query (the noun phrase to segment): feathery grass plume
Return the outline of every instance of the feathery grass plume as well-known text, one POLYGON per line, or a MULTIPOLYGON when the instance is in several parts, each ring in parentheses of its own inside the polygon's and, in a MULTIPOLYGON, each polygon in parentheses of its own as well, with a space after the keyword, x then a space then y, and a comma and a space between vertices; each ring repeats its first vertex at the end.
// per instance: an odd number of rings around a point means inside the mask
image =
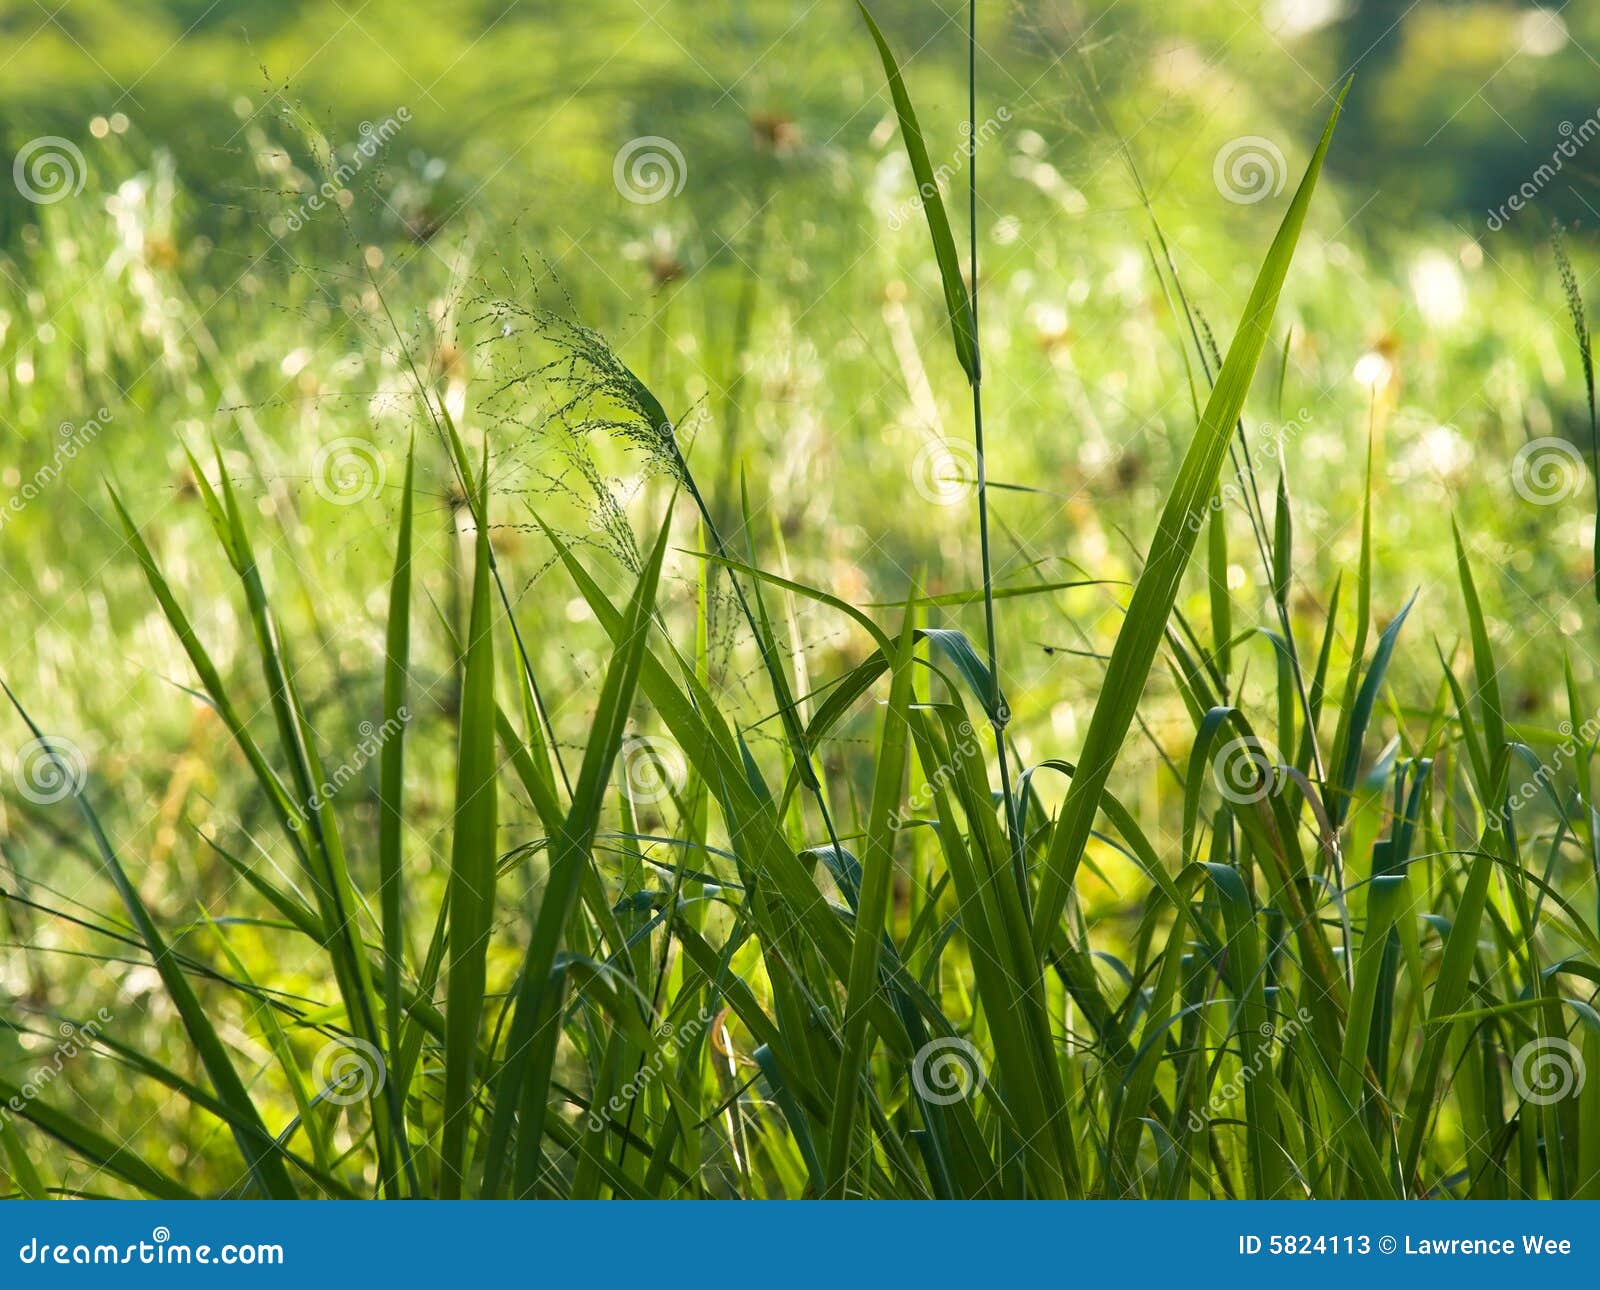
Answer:
POLYGON ((663 470, 679 483, 685 480, 686 468, 673 421, 653 394, 616 353, 599 332, 577 320, 545 311, 536 316, 540 336, 558 353, 537 374, 554 381, 566 391, 566 399, 550 410, 551 419, 565 423, 575 420, 587 431, 608 434, 642 451, 651 465, 663 470))
MULTIPOLYGON (((666 473, 692 499, 712 546, 711 556, 729 564, 730 550, 679 442, 675 425, 658 398, 617 354, 600 332, 569 316, 543 308, 531 310, 512 304, 498 306, 521 315, 557 356, 500 383, 498 392, 532 383, 546 383, 561 393, 544 422, 610 436, 642 451, 651 466, 666 473)), ((757 588, 754 610, 730 564, 729 582, 736 604, 755 642, 783 721, 788 746, 798 779, 817 808, 829 844, 836 855, 843 852, 826 793, 814 766, 812 750, 795 716, 793 700, 757 588)), ((745 539, 751 539, 746 516, 745 539)))
POLYGON ((482 333, 476 344, 486 357, 488 373, 478 399, 480 413, 521 460, 547 445, 566 466, 556 474, 544 463, 534 465, 540 493, 566 497, 587 513, 586 532, 566 534, 571 540, 604 547, 636 575, 642 570, 642 556, 626 512, 632 494, 656 477, 681 484, 688 468, 677 439, 679 427, 602 334, 577 318, 575 303, 549 267, 542 270, 523 259, 524 282, 505 269, 493 293, 486 288, 478 295, 472 325, 482 333), (630 488, 609 474, 596 449, 605 439, 614 442, 638 464, 637 484, 630 488), (551 289, 560 297, 558 302, 546 301, 551 289), (531 289, 531 304, 517 297, 531 289))
POLYGON ((1580 286, 1565 247, 1562 226, 1557 222, 1552 225, 1552 246, 1580 358, 1589 415, 1591 475, 1596 492, 1596 521, 1592 554, 1592 581, 1596 602, 1600 605, 1600 420, 1597 416, 1596 383, 1592 347, 1592 334, 1588 325, 1580 286))

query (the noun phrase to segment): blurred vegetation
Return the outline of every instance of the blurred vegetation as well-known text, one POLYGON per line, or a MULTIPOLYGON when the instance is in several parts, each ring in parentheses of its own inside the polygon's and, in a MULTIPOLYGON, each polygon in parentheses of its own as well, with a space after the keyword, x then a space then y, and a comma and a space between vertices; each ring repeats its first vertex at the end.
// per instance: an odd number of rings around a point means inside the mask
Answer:
MULTIPOLYGON (((494 448, 495 542, 516 605, 555 621, 529 638, 554 691, 582 698, 605 664, 605 636, 555 574, 530 508, 576 537, 622 587, 635 552, 606 531, 609 504, 640 520, 657 514, 668 484, 638 452, 611 443, 576 449, 551 428, 537 335, 503 301, 573 313, 602 331, 678 417, 720 518, 736 517, 740 466, 748 471, 763 552, 853 604, 902 598, 914 573, 936 594, 976 585, 971 505, 914 503, 918 453, 965 432, 964 387, 939 334, 941 294, 877 67, 850 5, 764 0, 570 3, 71 0, 63 7, 1 4, 0 137, 9 156, 42 134, 71 139, 87 161, 82 194, 42 206, 0 185, 0 487, 11 493, 53 461, 63 425, 106 420, 48 494, 0 530, 4 676, 86 754, 98 806, 142 861, 147 900, 179 924, 229 884, 194 829, 249 835, 260 814, 108 514, 102 478, 127 497, 216 656, 265 703, 243 646, 250 626, 211 550, 186 451, 218 441, 231 479, 275 537, 259 555, 288 625, 318 646, 299 658, 313 723, 338 748, 378 711, 385 590, 403 455, 417 428, 414 376, 494 448), (652 205, 629 201, 612 176, 619 149, 641 135, 669 138, 687 163, 683 191, 652 205), (386 482, 351 507, 318 489, 319 448, 349 435, 375 444, 386 482), (323 210, 306 207, 327 172, 403 110, 406 119, 323 210)), ((1281 396, 1259 381, 1246 421, 1283 430, 1298 532, 1295 614, 1320 621, 1335 572, 1354 563, 1369 434, 1382 512, 1372 618, 1382 624, 1423 587, 1385 712, 1386 737, 1436 700, 1438 655, 1465 657, 1448 523, 1455 513, 1474 555, 1513 718, 1555 723, 1567 709, 1559 656, 1511 643, 1530 619, 1559 638, 1582 633, 1594 517, 1587 490, 1546 508, 1518 496, 1509 465, 1525 441, 1555 435, 1589 448, 1589 416, 1546 235, 1551 220, 1576 221, 1571 251, 1587 284, 1596 154, 1582 154, 1501 231, 1484 222, 1594 112, 1600 8, 1471 3, 1277 0, 1266 4, 1031 1, 987 7, 979 115, 1007 109, 1005 126, 980 152, 984 354, 1001 579, 1138 576, 1143 540, 1195 426, 1185 335, 1152 265, 1153 237, 1131 156, 1186 286, 1223 346, 1343 72, 1357 82, 1279 313, 1274 344, 1288 338, 1281 396), (1268 138, 1286 155, 1290 189, 1257 204, 1226 201, 1212 178, 1217 152, 1240 135, 1268 138)), ((1017 754, 1034 759, 1077 747, 1120 616, 1117 596, 1096 586, 1004 607, 1017 754)), ((40 1013, 116 995, 149 1000, 152 1031, 167 1023, 149 970, 67 967, 82 938, 12 904, 5 952, 4 991, 40 1013)), ((906 62, 935 160, 958 157, 966 71, 956 4, 885 0, 875 8, 906 62)), ((13 883, 47 902, 106 907, 83 847, 50 813, 7 794, 0 841, 13 883)), ((442 456, 418 452, 419 604, 460 627, 468 556, 461 490, 442 456)), ((422 832, 446 828, 457 665, 436 633, 415 659, 428 697, 412 743, 422 832)), ((1153 819, 1174 808, 1156 769, 1191 736, 1178 693, 1158 675, 1123 800, 1153 819)), ((861 646, 818 608, 799 606, 791 625, 803 678, 858 663, 861 646)), ((748 703, 759 755, 779 745, 731 614, 715 658, 719 680, 748 703)), ((205 1177, 210 1146, 161 1121, 157 1095, 120 1085, 108 1091, 159 1140, 205 1177)), ((1243 517, 1230 514, 1238 555, 1227 582, 1242 606, 1266 604, 1266 573, 1250 559, 1243 517)), ((667 610, 691 602, 699 566, 674 552, 663 585, 667 610)), ((826 750, 830 770, 867 794, 871 775, 843 736, 826 750)), ((1114 857, 1084 880, 1089 909, 1122 907, 1114 857)), ((576 701, 557 710, 557 740, 582 748, 589 717, 576 701)), ((1203 620, 1208 588, 1192 575, 1179 606, 1203 620)), ((270 961, 268 939, 246 929, 236 949, 253 962, 270 961)), ((1241 685, 1272 693, 1265 649, 1241 685)), ((1575 680, 1592 690, 1600 675, 1579 650, 1575 680)), ((281 989, 318 990, 285 968, 281 989)))
MULTIPOLYGON (((537 204, 536 228, 577 234, 581 198, 603 185, 617 141, 645 132, 668 133, 698 162, 690 200, 701 215, 752 189, 746 121, 787 118, 819 150, 848 143, 873 90, 869 68, 813 3, 785 1, 587 5, 582 23, 559 0, 441 0, 421 19, 405 0, 278 0, 267 6, 236 0, 73 0, 52 10, 14 2, 0 8, 0 26, 11 49, 0 94, 0 126, 11 149, 44 131, 82 140, 90 118, 124 112, 136 136, 168 149, 199 201, 228 205, 232 188, 252 172, 239 114, 260 112, 278 93, 293 99, 339 139, 406 104, 417 119, 406 143, 407 162, 444 160, 454 178, 436 197, 442 213, 455 212, 465 191, 513 209, 537 204)), ((1433 0, 1402 6, 1383 0, 1212 0, 1192 5, 1009 0, 987 14, 988 94, 1042 119, 1058 118, 1051 140, 1088 128, 1087 83, 1122 130, 1141 135, 1153 175, 1165 175, 1222 126, 1301 140, 1314 131, 1330 85, 1355 70, 1361 82, 1333 170, 1393 219, 1433 215, 1468 221, 1496 203, 1554 150, 1561 121, 1576 125, 1600 109, 1591 82, 1600 15, 1587 7, 1433 0)), ((962 62, 950 0, 890 0, 882 6, 884 26, 915 53, 927 114, 948 126, 961 103, 962 62)), ((1545 206, 1546 216, 1581 217, 1594 201, 1594 163, 1577 165, 1545 206)), ((1091 173, 1101 159, 1073 145, 1069 172, 1091 173)), ((28 213, 8 189, 5 206, 13 235, 28 213)))

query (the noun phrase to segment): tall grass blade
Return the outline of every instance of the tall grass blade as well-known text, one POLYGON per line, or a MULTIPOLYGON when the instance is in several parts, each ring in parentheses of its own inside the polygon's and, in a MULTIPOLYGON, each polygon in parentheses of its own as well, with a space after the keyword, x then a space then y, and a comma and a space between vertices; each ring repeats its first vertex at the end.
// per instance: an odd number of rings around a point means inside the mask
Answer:
POLYGON ((886 75, 906 151, 928 226, 940 275, 957 358, 969 381, 976 382, 979 376, 975 326, 969 294, 962 274, 959 256, 924 137, 897 62, 883 34, 864 3, 858 0, 858 7, 874 40, 886 75))
MULTIPOLYGON (((393 1080, 401 1070, 402 996, 401 981, 408 954, 404 925, 404 882, 402 866, 404 819, 405 744, 408 724, 407 683, 410 655, 410 622, 412 537, 415 453, 413 444, 408 450, 398 527, 385 642, 382 731, 392 731, 381 746, 379 806, 378 869, 383 960, 383 989, 387 1068, 393 1080)), ((404 1088, 396 1088, 395 1106, 403 1114, 404 1088)), ((396 1126, 397 1135, 405 1135, 403 1121, 396 1126)))
POLYGON ((878 975, 881 943, 886 929, 894 864, 894 830, 891 816, 899 804, 907 764, 909 736, 906 713, 912 696, 912 651, 915 641, 914 598, 906 607, 904 623, 891 669, 891 687, 878 746, 856 908, 855 933, 845 1009, 843 1049, 835 1088, 826 1173, 828 1198, 841 1199, 845 1196, 853 1150, 855 1111, 861 1096, 861 1082, 868 1054, 870 1014, 865 1001, 879 989, 878 975))
POLYGON ((498 853, 492 584, 489 570, 488 467, 487 451, 479 484, 472 601, 464 653, 465 665, 456 766, 456 786, 449 886, 449 961, 446 989, 446 1032, 440 1190, 445 1199, 461 1197, 468 1165, 467 1150, 475 1107, 475 1084, 479 1071, 479 1028, 485 999, 488 941, 492 929, 498 853))
POLYGON ((1072 782, 1048 846, 1038 897, 1033 940, 1041 950, 1053 939, 1113 766, 1134 715, 1196 539, 1193 517, 1202 516, 1216 485, 1234 425, 1243 408, 1349 83, 1341 90, 1315 152, 1260 271, 1242 319, 1168 498, 1117 639, 1072 782))
POLYGON ((516 1195, 528 1195, 538 1179, 542 1158, 547 1093, 559 1027, 555 1024, 567 973, 556 970, 557 956, 587 868, 608 785, 645 657, 671 521, 671 506, 627 608, 620 635, 606 673, 568 814, 552 843, 550 872, 519 978, 515 1008, 502 1064, 494 1086, 495 1106, 484 1186, 485 1195, 497 1195, 504 1177, 513 1113, 519 1118, 515 1166, 516 1195))

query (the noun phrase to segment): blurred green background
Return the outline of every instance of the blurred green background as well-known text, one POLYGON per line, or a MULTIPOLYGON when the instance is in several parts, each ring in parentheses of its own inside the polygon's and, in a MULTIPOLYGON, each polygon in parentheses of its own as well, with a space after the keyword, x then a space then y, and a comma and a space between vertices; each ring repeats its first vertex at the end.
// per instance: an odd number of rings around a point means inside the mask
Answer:
MULTIPOLYGON (((252 800, 109 517, 101 479, 122 488, 213 653, 252 687, 237 589, 207 530, 184 452, 217 442, 262 531, 264 573, 297 640, 320 734, 343 749, 378 708, 385 585, 403 452, 417 431, 427 544, 424 611, 460 614, 460 499, 416 412, 415 376, 494 450, 497 548, 564 732, 580 747, 604 639, 553 574, 530 509, 579 536, 619 581, 628 546, 594 521, 612 498, 643 528, 666 500, 659 470, 626 445, 569 442, 552 426, 543 352, 505 301, 570 310, 602 331, 670 408, 725 516, 747 467, 761 555, 858 604, 903 596, 913 573, 939 591, 977 582, 965 388, 945 336, 939 283, 872 46, 847 0, 590 0, 586 3, 56 0, 0 4, 0 140, 16 163, 0 190, 0 495, 48 482, 0 525, 0 675, 83 752, 97 804, 140 863, 163 915, 183 919, 226 883, 190 827, 251 833, 252 800), (36 198, 40 139, 65 158, 64 185, 36 198), (367 485, 330 470, 330 450, 360 444, 367 485)), ((983 342, 1000 580, 1132 577, 1204 393, 1156 274, 1146 193, 1185 286, 1223 348, 1342 77, 1357 78, 1277 319, 1283 373, 1258 380, 1246 421, 1262 442, 1280 442, 1296 510, 1296 624, 1318 640, 1334 577, 1353 564, 1369 434, 1381 524, 1376 623, 1423 589, 1392 683, 1391 732, 1439 690, 1438 650, 1459 660, 1462 626, 1448 537, 1454 511, 1474 553, 1516 716, 1564 712, 1558 640, 1580 640, 1591 569, 1592 495, 1582 472, 1540 505, 1516 487, 1517 450, 1542 437, 1589 449, 1588 411, 1547 236, 1560 219, 1587 288, 1600 153, 1600 6, 1337 0, 982 1, 978 161, 983 342)), ((1022 757, 1073 756, 1120 616, 1116 586, 1002 605, 1003 665, 1022 757)), ((963 5, 883 0, 873 6, 901 58, 965 246, 963 5)), ((107 903, 59 819, 8 792, 0 838, 15 881, 86 909, 107 903)), ((453 659, 437 631, 420 647, 415 800, 447 821, 453 659)), ((863 649, 836 617, 802 605, 788 625, 804 681, 832 676, 863 649)), ((1265 622, 1266 578, 1239 508, 1230 509, 1236 625, 1265 622)), ((1191 735, 1172 690, 1156 679, 1127 776, 1191 735)), ((7 954, 9 992, 42 1008, 62 990, 36 954, 7 954)), ((71 948, 58 924, 12 912, 9 943, 71 948)), ((1243 700, 1272 694, 1271 647, 1256 642, 1243 700)), ((132 972, 73 982, 84 992, 158 993, 132 972)), ((719 681, 739 694, 750 663, 722 642, 719 681)), ((691 600, 697 563, 682 555, 669 573, 679 611, 691 600)), ((1145 812, 1163 809, 1155 775, 1118 791, 1145 812)), ((752 744, 764 755, 775 732, 750 689, 752 744)), ((1179 608, 1205 619, 1204 579, 1192 574, 1179 608)), ((833 768, 852 769, 850 732, 827 750, 833 768)), ((529 812, 509 811, 508 839, 528 835, 529 812)), ((1597 679, 1581 648, 1572 657, 1580 685, 1597 679)))
MULTIPOLYGON (((855 152, 881 106, 852 7, 839 0, 744 3, 605 0, 590 5, 441 1, 421 10, 400 0, 250 3, 245 0, 69 0, 0 6, 6 52, 0 114, 11 149, 44 131, 87 142, 90 118, 125 113, 133 140, 170 149, 196 198, 225 206, 252 171, 240 113, 260 113, 279 93, 298 102, 338 138, 407 104, 416 118, 395 168, 444 162, 452 179, 429 196, 439 215, 454 215, 465 192, 514 205, 537 198, 542 222, 574 234, 601 211, 559 209, 597 191, 619 141, 648 130, 675 138, 697 164, 686 204, 702 219, 748 189, 750 120, 790 120, 806 148, 822 154, 855 152)), ((1331 169, 1365 197, 1376 193, 1384 220, 1430 216, 1479 221, 1555 150, 1562 121, 1576 126, 1600 109, 1593 82, 1600 15, 1591 6, 1385 0, 1211 0, 1187 5, 993 0, 983 6, 985 88, 1031 125, 1050 124, 1053 162, 1081 180, 1103 160, 1077 136, 1092 127, 1085 87, 1140 146, 1151 173, 1180 190, 1188 162, 1208 162, 1216 131, 1249 127, 1286 145, 1319 125, 1329 87, 1353 71, 1359 78, 1331 169)), ((948 126, 961 107, 959 4, 883 0, 877 14, 916 68, 924 113, 948 126)), ((1543 202, 1544 216, 1582 217, 1594 202, 1594 165, 1578 164, 1543 202)), ((14 233, 29 211, 7 192, 8 225, 14 233)))
MULTIPOLYGON (((941 330, 938 281, 872 48, 849 3, 405 3, 69 2, 4 6, 0 118, 14 182, 0 185, 0 487, 16 491, 46 468, 60 485, 5 524, 6 671, 98 752, 163 782, 190 719, 166 680, 183 676, 106 516, 99 480, 112 478, 157 531, 218 632, 237 631, 226 583, 203 548, 184 452, 215 436, 282 536, 278 557, 315 632, 339 643, 329 691, 370 692, 377 606, 401 452, 417 424, 411 366, 495 447, 504 544, 533 606, 548 555, 528 536, 533 502, 581 534, 601 492, 642 514, 661 498, 648 461, 603 444, 585 475, 549 428, 536 355, 495 309, 500 297, 557 302, 599 329, 664 398, 726 515, 741 465, 797 567, 857 598, 897 596, 915 569, 946 589, 976 577, 964 391, 941 330), (387 482, 349 507, 316 487, 330 443, 352 437, 374 446, 387 482), (26 163, 39 144, 68 148, 66 188, 30 201, 26 163), (61 461, 61 430, 102 410, 93 448, 61 461)), ((1004 580, 1062 566, 1125 579, 1193 425, 1194 370, 1150 264, 1156 215, 1188 292, 1222 345, 1341 78, 1357 79, 1279 317, 1288 352, 1281 382, 1260 380, 1248 419, 1283 435, 1309 613, 1352 557, 1368 431, 1385 518, 1381 613, 1424 585, 1420 618, 1452 621, 1446 521, 1452 507, 1503 579, 1488 608, 1506 624, 1532 613, 1573 632, 1570 601, 1590 575, 1588 482, 1576 479, 1553 506, 1529 505, 1512 486, 1516 449, 1547 435, 1587 448, 1588 420, 1547 231, 1561 219, 1586 280, 1600 9, 1506 4, 1281 0, 1187 4, 980 4, 980 237, 991 452, 1004 580)), ((883 0, 876 7, 907 74, 964 236, 965 48, 958 5, 883 0)), ((1019 604, 1005 610, 1028 651, 1008 667, 1037 693, 1018 735, 1071 738, 1094 668, 1067 650, 1103 651, 1118 620, 1113 595, 1083 592, 1062 621, 1019 604)), ((1251 605, 1263 578, 1240 517, 1234 590, 1251 605)), ((441 536, 457 512, 438 454, 424 454, 441 536)), ((1522 654, 1530 710, 1551 699, 1560 671, 1522 654)), ((551 640, 549 669, 581 675, 594 656, 551 640)))
MULTIPOLYGON (((567 444, 551 429, 537 341, 502 319, 504 299, 558 306, 600 329, 663 398, 725 516, 747 468, 763 544, 780 537, 797 570, 858 600, 895 598, 917 570, 940 590, 972 586, 977 572, 964 389, 942 330, 938 280, 873 51, 852 4, 826 3, 313 3, 69 3, 5 6, 0 122, 15 167, 0 199, 0 487, 14 492, 46 470, 53 486, 4 524, 5 672, 82 743, 140 831, 197 719, 172 685, 188 678, 111 526, 99 481, 113 479, 154 532, 224 657, 241 626, 193 496, 185 450, 216 441, 279 538, 268 558, 321 642, 327 699, 354 726, 375 694, 379 608, 402 452, 418 424, 414 374, 494 446, 500 542, 530 613, 543 613, 548 552, 531 535, 530 505, 586 539, 605 496, 642 521, 664 498, 650 461, 610 444, 567 444), (329 453, 354 437, 383 476, 356 498, 327 496, 329 453), (37 144, 69 149, 65 184, 32 201, 22 188, 62 177, 25 168, 37 144), (61 434, 103 410, 91 448, 62 461, 61 434)), ((1357 79, 1279 314, 1283 378, 1259 380, 1246 420, 1282 445, 1297 516, 1298 601, 1313 622, 1354 553, 1368 432, 1383 519, 1379 616, 1422 586, 1419 615, 1449 652, 1459 641, 1447 528, 1452 509, 1502 584, 1487 592, 1491 617, 1575 632, 1593 522, 1587 479, 1563 480, 1555 505, 1528 504, 1512 478, 1519 446, 1552 435, 1588 448, 1587 411, 1547 233, 1561 219, 1586 280, 1594 83, 1600 14, 1594 7, 1294 0, 1190 4, 981 3, 979 205, 988 421, 1001 579, 1129 576, 1193 424, 1197 372, 1151 266, 1156 216, 1188 293, 1222 346, 1342 76, 1357 79)), ((1119 616, 1114 587, 1003 609, 1023 750, 1072 743, 1119 616)), ((965 47, 961 6, 883 0, 876 8, 904 65, 964 243, 965 47)), ((590 674, 601 644, 564 620, 545 645, 557 686, 590 674)), ((1535 650, 1508 651, 1528 712, 1557 699, 1561 672, 1535 650)), ((452 542, 458 505, 438 451, 421 465, 439 543, 452 542)), ((1237 512, 1234 587, 1248 622, 1266 582, 1237 512)), ((819 663, 850 640, 828 615, 793 625, 819 663)), ((1435 659, 1419 631, 1414 692, 1431 694, 1435 659)), ((447 613, 457 589, 442 570, 434 590, 447 613)))

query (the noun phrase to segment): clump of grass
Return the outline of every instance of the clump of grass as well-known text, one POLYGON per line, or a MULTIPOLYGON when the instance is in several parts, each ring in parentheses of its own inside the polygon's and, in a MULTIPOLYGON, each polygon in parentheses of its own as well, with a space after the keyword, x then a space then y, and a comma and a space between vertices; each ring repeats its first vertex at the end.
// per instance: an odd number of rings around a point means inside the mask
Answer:
MULTIPOLYGON (((267 1196, 1600 1197, 1600 1013, 1600 930, 1573 892, 1599 862, 1589 784, 1597 737, 1569 668, 1566 731, 1513 721, 1466 539, 1455 534, 1465 666, 1442 647, 1431 700, 1407 706, 1391 690, 1410 602, 1373 635, 1375 560, 1384 539, 1368 466, 1352 632, 1337 610, 1294 608, 1295 502, 1281 470, 1268 523, 1242 421, 1339 112, 1336 104, 1226 347, 1210 349, 1169 254, 1154 260, 1209 389, 1145 550, 1082 742, 1031 762, 1005 744, 997 607, 1070 584, 996 581, 986 540, 980 588, 867 605, 765 566, 745 495, 738 552, 717 525, 663 403, 592 328, 541 316, 560 425, 641 449, 672 485, 618 582, 535 512, 540 554, 567 586, 528 605, 507 596, 496 550, 495 434, 473 444, 412 363, 426 436, 407 454, 380 654, 371 658, 383 723, 374 830, 339 793, 338 736, 317 720, 271 570, 256 556, 262 529, 218 459, 215 482, 191 459, 193 496, 237 585, 255 686, 211 654, 143 521, 115 488, 110 504, 155 604, 266 819, 205 842, 234 887, 228 917, 160 927, 84 782, 69 794, 126 920, 92 919, 92 933, 154 965, 182 1058, 98 1031, 92 1057, 170 1092, 210 1134, 201 1150, 235 1193, 267 1196), (461 623, 422 614, 415 588, 447 560, 416 541, 417 458, 427 453, 458 485, 470 523, 469 601, 461 623), (603 640, 569 779, 525 637, 558 630, 552 604, 577 604, 603 640), (1160 749, 1176 787, 1175 829, 1128 804, 1121 776, 1152 672, 1169 675, 1189 725, 1160 749), (860 647, 809 693, 797 694, 766 602, 804 600, 845 626, 860 647), (768 690, 753 714, 709 667, 714 578, 726 577, 768 690), (1229 453, 1270 589, 1259 629, 1231 596, 1222 489, 1229 453), (413 721, 425 655, 447 655, 463 676, 456 707, 413 721), (445 828, 432 857, 428 807, 408 766, 448 761, 445 828), (1090 881, 1115 865, 1134 876, 1131 894, 1107 917, 1086 898, 1090 881), (278 964, 308 963, 294 980, 255 980, 239 945, 248 936, 278 964), (1183 589, 1203 528, 1207 623, 1191 622, 1183 589), (849 766, 818 755, 866 713, 870 735, 849 766), (1266 647, 1273 703, 1255 707, 1249 650, 1266 647), (674 604, 661 590, 671 561, 687 562, 695 592, 674 604), (987 658, 951 621, 982 606, 987 658), (672 554, 675 524, 708 549, 672 554)), ((109 1135, 89 1112, 0 1076, 0 1138, 15 1191, 186 1196, 188 1178, 148 1142, 109 1135)), ((977 313, 936 188, 923 192, 955 344, 981 422, 977 313)), ((931 173, 905 78, 869 15, 914 174, 931 173)), ((491 344, 509 315, 491 308, 480 321, 491 344)))

